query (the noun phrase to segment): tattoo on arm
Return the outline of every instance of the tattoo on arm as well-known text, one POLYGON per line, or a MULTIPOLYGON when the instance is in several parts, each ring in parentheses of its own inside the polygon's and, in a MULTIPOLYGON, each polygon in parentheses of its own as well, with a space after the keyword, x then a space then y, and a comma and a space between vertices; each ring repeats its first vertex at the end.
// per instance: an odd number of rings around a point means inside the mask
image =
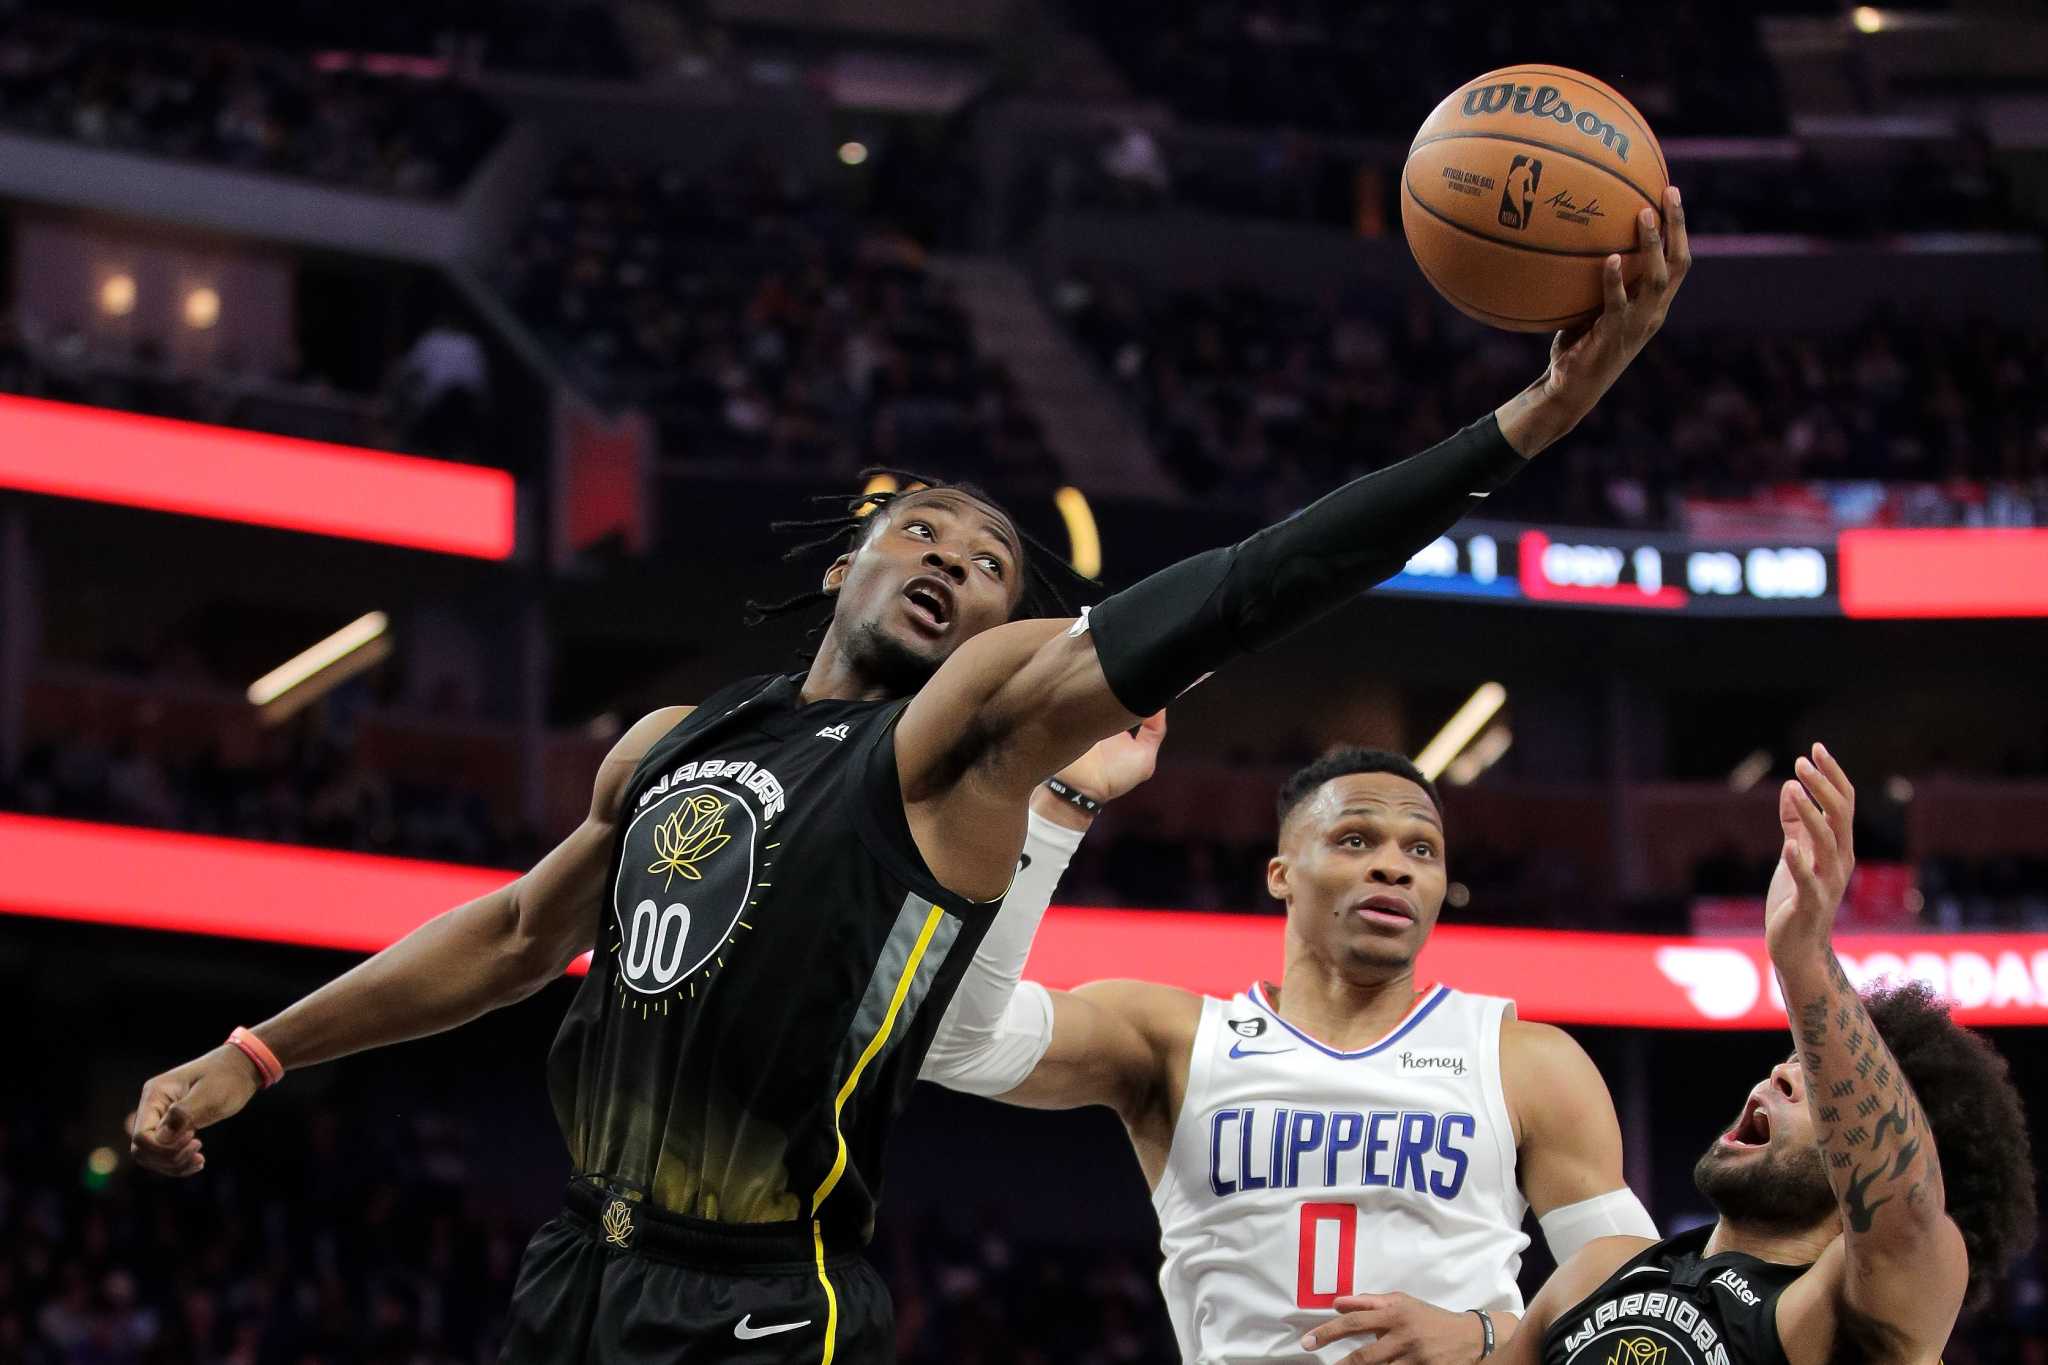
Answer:
POLYGON ((1864 1234, 1901 1216, 1881 1211, 1889 1204, 1917 1215, 1943 1208, 1941 1172, 1917 1099, 1871 1020, 1838 958, 1830 950, 1820 971, 1794 969, 1785 982, 1798 1057, 1805 1070, 1810 1105, 1831 1181, 1850 1233, 1864 1234))
POLYGON ((1890 1201, 1891 1195, 1868 1201, 1865 1193, 1881 1173, 1881 1167, 1876 1167, 1866 1172, 1854 1172, 1840 1195, 1842 1206, 1846 1214, 1850 1230, 1855 1233, 1864 1233, 1870 1230, 1877 1208, 1890 1201))

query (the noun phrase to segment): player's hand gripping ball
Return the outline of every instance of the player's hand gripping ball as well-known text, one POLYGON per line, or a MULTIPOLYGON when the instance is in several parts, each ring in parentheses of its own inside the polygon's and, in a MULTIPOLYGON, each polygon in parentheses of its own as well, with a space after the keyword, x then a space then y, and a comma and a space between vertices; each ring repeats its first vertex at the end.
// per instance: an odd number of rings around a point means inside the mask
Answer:
POLYGON ((1582 73, 1552 66, 1523 65, 1486 73, 1453 92, 1426 118, 1411 147, 1400 188, 1403 224, 1411 250, 1425 277, 1457 308, 1481 322, 1508 330, 1538 332, 1572 328, 1602 311, 1604 262, 1615 252, 1624 255, 1624 286, 1633 285, 1644 269, 1636 232, 1637 215, 1646 207, 1661 214, 1669 178, 1659 143, 1638 111, 1614 89, 1582 73))

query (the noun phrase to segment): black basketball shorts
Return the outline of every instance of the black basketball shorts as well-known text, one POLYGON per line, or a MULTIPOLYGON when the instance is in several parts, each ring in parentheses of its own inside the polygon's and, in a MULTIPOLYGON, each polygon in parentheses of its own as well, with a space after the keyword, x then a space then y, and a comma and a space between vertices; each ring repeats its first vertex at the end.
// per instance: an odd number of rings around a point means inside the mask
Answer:
POLYGON ((883 1365, 894 1360, 894 1316, 882 1277, 856 1252, 829 1254, 810 1224, 724 1225, 649 1210, 623 1193, 575 1180, 560 1214, 543 1225, 528 1245, 515 1285, 501 1361, 505 1365, 701 1365, 883 1365))

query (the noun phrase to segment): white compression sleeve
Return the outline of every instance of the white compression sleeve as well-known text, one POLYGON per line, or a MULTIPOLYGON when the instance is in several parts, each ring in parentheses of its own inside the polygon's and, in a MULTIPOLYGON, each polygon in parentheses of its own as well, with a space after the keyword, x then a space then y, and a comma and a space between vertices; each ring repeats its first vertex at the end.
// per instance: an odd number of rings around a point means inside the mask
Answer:
POLYGON ((1032 812, 1018 873, 953 997, 919 1072, 921 1079, 977 1094, 998 1095, 1023 1082, 1051 1042, 1052 1007, 1048 994, 1034 983, 1020 983, 1033 939, 1060 878, 1082 840, 1082 832, 1061 826, 1032 812))
POLYGON ((1591 1241, 1606 1236, 1630 1236, 1658 1240, 1660 1235, 1648 1211, 1631 1189, 1624 1187, 1589 1199, 1555 1209, 1539 1218, 1539 1224, 1554 1260, 1561 1265, 1591 1241))

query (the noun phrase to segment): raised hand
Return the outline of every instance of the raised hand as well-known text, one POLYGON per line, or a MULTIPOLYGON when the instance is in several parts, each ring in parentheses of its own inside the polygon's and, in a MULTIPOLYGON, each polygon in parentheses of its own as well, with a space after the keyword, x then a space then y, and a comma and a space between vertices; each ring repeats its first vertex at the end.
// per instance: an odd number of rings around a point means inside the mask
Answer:
POLYGON ((1680 191, 1671 186, 1665 190, 1662 224, 1653 209, 1642 208, 1637 219, 1638 250, 1645 265, 1633 287, 1624 284, 1623 257, 1612 254, 1603 264, 1604 309, 1593 321, 1554 335, 1545 376, 1497 412, 1504 437, 1524 456, 1532 456, 1568 432, 1594 407, 1661 326, 1692 262, 1680 191))
POLYGON ((1844 770, 1822 744, 1814 744, 1810 756, 1795 761, 1795 777, 1781 786, 1778 815, 1785 840, 1765 901, 1766 943, 1775 957, 1781 949, 1827 943, 1855 863, 1853 840, 1855 791, 1844 770))
POLYGON ((1154 775, 1158 753, 1167 731, 1166 713, 1161 711, 1144 720, 1134 731, 1120 731, 1099 742, 1057 775, 1060 781, 1099 801, 1110 801, 1131 791, 1154 775))

